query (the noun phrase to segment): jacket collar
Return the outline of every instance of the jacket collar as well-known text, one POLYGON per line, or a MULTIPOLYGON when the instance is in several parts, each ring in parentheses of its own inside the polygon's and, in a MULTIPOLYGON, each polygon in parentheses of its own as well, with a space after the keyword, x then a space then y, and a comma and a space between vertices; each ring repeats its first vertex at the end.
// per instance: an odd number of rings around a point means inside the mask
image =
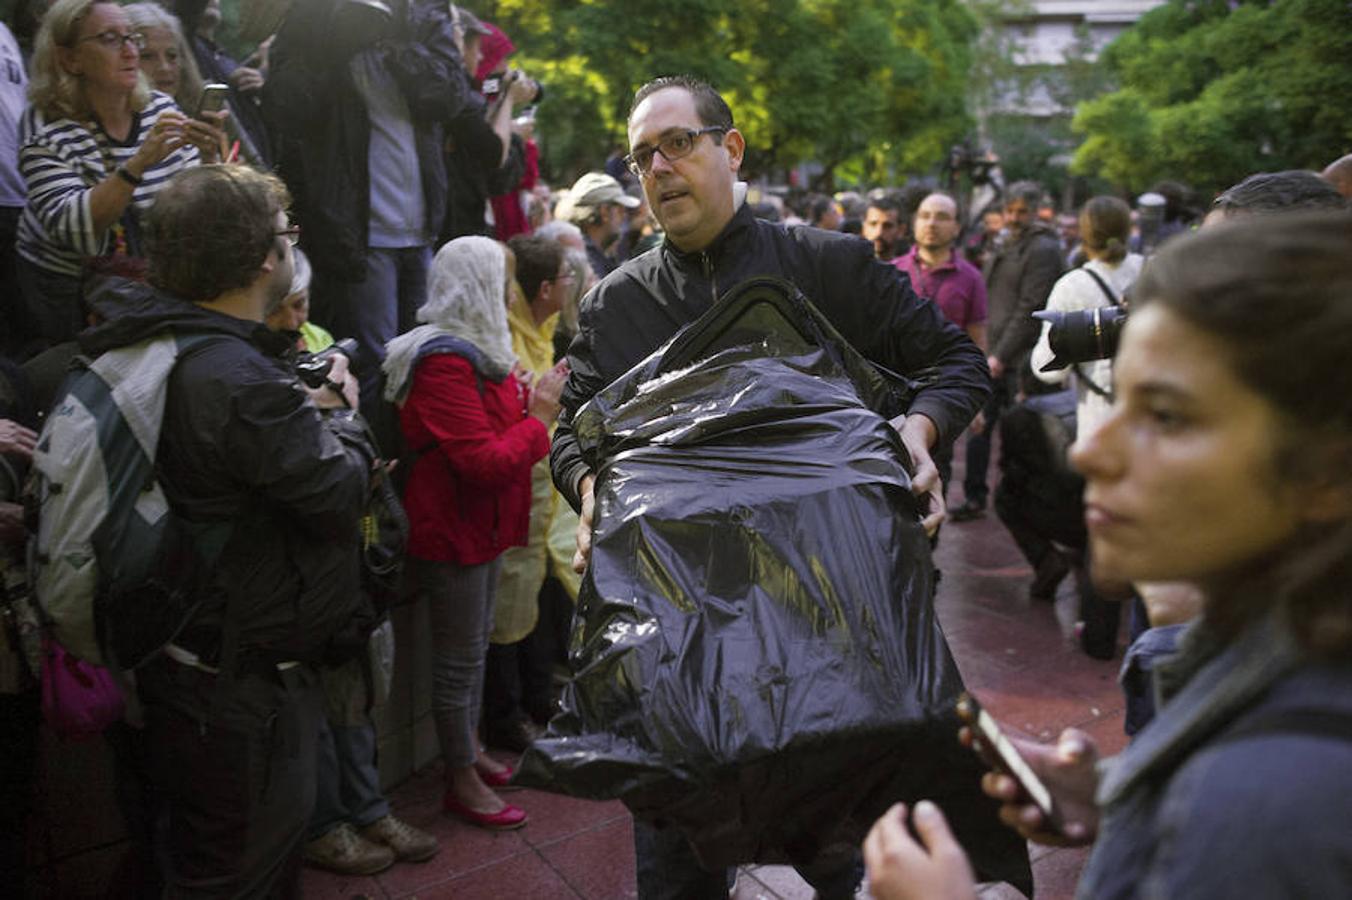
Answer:
POLYGON ((231 336, 255 345, 268 356, 283 358, 294 344, 287 333, 270 331, 263 323, 227 315, 172 296, 147 284, 116 277, 103 279, 91 292, 88 303, 104 321, 87 329, 78 336, 81 352, 92 358, 109 349, 133 344, 166 330, 231 336))
POLYGON ((665 251, 679 261, 692 262, 707 257, 711 259, 721 257, 725 247, 736 244, 750 235, 756 226, 757 221, 745 199, 745 192, 734 190, 734 200, 736 207, 733 216, 720 233, 705 247, 700 250, 686 252, 679 249, 665 235, 661 246, 665 251))
POLYGON ((1138 783, 1170 769, 1256 701, 1273 683, 1299 665, 1302 656, 1294 639, 1275 614, 1253 625, 1232 642, 1224 644, 1203 619, 1191 625, 1181 638, 1178 652, 1155 668, 1160 701, 1158 716, 1107 767, 1097 793, 1101 807, 1118 801, 1138 783))

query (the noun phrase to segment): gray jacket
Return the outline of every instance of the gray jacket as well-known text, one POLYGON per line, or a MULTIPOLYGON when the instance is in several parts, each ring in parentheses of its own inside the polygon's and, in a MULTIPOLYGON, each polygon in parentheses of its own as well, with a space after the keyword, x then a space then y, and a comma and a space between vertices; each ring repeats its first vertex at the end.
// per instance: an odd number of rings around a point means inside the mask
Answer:
POLYGON ((1185 632, 1178 654, 1156 668, 1160 712, 1125 751, 1107 764, 1097 797, 1103 812, 1098 839, 1076 896, 1098 900, 1117 898, 1264 898, 1335 898, 1352 896, 1352 828, 1347 825, 1352 796, 1352 663, 1314 663, 1304 656, 1285 628, 1270 620, 1253 627, 1227 646, 1200 624, 1185 632), (1336 734, 1291 725, 1291 719, 1329 713, 1342 730, 1336 734))
POLYGON ((1063 261, 1059 242, 1054 232, 1046 225, 1036 221, 1016 239, 1008 242, 988 261, 984 273, 988 295, 988 334, 990 354, 998 358, 1007 370, 1013 371, 1021 366, 1035 344, 1041 331, 1041 324, 1031 317, 1032 313, 1045 307, 1051 289, 1063 272, 1063 261))

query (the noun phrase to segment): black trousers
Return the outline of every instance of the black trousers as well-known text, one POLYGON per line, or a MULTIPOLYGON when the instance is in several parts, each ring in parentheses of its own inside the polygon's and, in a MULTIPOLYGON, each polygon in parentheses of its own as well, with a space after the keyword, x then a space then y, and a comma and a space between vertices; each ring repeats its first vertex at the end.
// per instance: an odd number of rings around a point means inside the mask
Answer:
POLYGON ((152 775, 167 805, 167 849, 166 898, 290 898, 299 896, 300 851, 315 800, 317 736, 323 700, 316 672, 305 666, 240 674, 227 688, 219 687, 217 677, 163 658, 139 673, 139 690, 146 709, 146 738, 152 762, 152 775))
POLYGON ((488 725, 526 716, 542 724, 552 715, 552 676, 555 663, 566 662, 567 636, 571 623, 573 605, 560 583, 555 578, 547 578, 538 597, 539 613, 536 627, 525 639, 512 644, 490 644, 486 660, 483 721, 488 725))

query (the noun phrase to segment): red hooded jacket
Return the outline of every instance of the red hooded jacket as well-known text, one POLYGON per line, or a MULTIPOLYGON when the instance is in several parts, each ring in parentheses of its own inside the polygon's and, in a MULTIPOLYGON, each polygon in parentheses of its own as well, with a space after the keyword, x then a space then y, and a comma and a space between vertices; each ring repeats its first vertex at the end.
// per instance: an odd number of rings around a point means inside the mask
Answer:
POLYGON ((412 388, 399 414, 407 446, 419 452, 406 485, 405 506, 410 523, 409 554, 415 558, 470 566, 492 561, 509 547, 526 544, 531 500, 531 467, 549 452, 549 436, 545 423, 527 414, 526 393, 512 375, 497 383, 481 377, 466 358, 451 352, 426 356, 416 364, 412 388))

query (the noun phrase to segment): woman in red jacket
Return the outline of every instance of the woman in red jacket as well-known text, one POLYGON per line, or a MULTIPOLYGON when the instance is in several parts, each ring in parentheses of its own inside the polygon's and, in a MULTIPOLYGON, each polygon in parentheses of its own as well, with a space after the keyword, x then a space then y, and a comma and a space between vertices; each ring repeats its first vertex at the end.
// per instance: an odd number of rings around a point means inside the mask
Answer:
POLYGON ((566 373, 561 367, 541 377, 534 387, 518 376, 505 313, 513 267, 506 247, 490 239, 476 236, 456 239, 439 250, 429 274, 428 299, 417 315, 424 324, 390 342, 384 366, 388 398, 399 405, 403 436, 415 455, 404 500, 410 522, 409 571, 417 588, 428 597, 433 641, 433 710, 446 768, 445 810, 476 825, 492 829, 513 829, 526 823, 526 812, 503 801, 491 788, 506 785, 513 770, 484 755, 476 737, 487 645, 493 622, 493 602, 501 552, 527 541, 531 466, 549 452, 548 430, 560 411, 558 399, 566 373))

